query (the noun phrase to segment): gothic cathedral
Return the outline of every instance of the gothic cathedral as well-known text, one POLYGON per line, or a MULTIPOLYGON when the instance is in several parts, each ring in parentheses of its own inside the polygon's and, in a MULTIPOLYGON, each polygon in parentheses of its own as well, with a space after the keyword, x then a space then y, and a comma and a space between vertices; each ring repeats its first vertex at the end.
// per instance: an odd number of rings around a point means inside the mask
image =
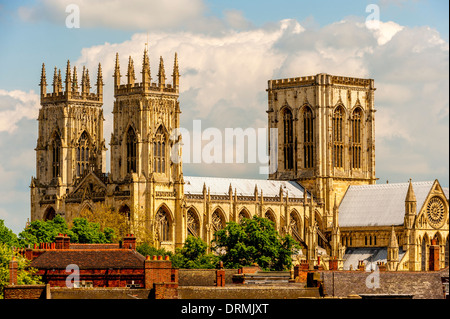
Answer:
POLYGON ((140 83, 136 79, 134 61, 129 57, 125 84, 121 83, 121 70, 117 53, 114 72, 113 130, 110 141, 111 170, 106 173, 105 154, 107 149, 103 135, 103 84, 101 64, 97 71, 96 92, 91 92, 89 70, 83 68, 79 88, 77 70, 67 65, 64 84, 59 70, 54 69, 53 92, 47 93, 46 69, 42 64, 38 139, 36 149, 36 176, 31 179, 31 220, 49 220, 60 214, 69 222, 86 210, 94 213, 102 206, 124 215, 131 230, 139 238, 150 232, 155 245, 172 251, 183 244, 188 235, 199 237, 210 243, 215 233, 229 222, 257 216, 270 219, 280 234, 289 234, 303 246, 296 256, 297 262, 306 262, 311 267, 321 265, 326 268, 330 259, 338 259, 338 269, 355 269, 361 261, 374 262, 391 270, 434 270, 448 266, 448 195, 437 181, 377 185, 375 174, 375 131, 374 80, 320 74, 302 77, 268 81, 268 128, 277 128, 278 134, 268 142, 276 145, 277 171, 269 175, 269 180, 183 176, 182 161, 173 161, 173 150, 181 157, 181 134, 174 134, 180 126, 179 67, 176 52, 172 72, 172 83, 167 83, 164 62, 161 56, 156 80, 152 81, 147 47, 143 55, 140 83))

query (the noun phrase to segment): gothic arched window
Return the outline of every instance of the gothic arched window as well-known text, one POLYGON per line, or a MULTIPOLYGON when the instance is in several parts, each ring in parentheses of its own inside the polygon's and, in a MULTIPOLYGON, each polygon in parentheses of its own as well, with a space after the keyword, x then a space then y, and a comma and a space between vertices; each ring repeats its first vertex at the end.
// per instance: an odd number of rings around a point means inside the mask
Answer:
POLYGON ((304 126, 303 126, 304 158, 304 168, 312 168, 314 165, 314 134, 313 119, 313 115, 310 107, 306 106, 303 113, 303 122, 304 126))
POLYGON ((290 227, 293 238, 297 241, 301 241, 300 229, 301 229, 300 225, 300 221, 297 214, 295 212, 291 212, 290 217, 289 227, 290 227))
POLYGON ((361 123, 362 113, 360 108, 356 108, 352 115, 352 143, 351 147, 352 161, 352 168, 357 169, 361 168, 361 148, 362 150, 361 141, 361 123))
POLYGON ((223 217, 220 211, 219 210, 215 210, 211 217, 212 221, 212 225, 214 230, 214 232, 224 228, 225 226, 225 222, 223 217))
POLYGON ((193 209, 189 209, 187 213, 187 227, 188 235, 194 236, 195 237, 199 237, 200 233, 200 225, 199 220, 197 215, 193 209))
POLYGON ((156 216, 156 221, 159 238, 160 242, 167 241, 171 240, 170 239, 170 226, 169 219, 166 212, 163 208, 160 208, 157 213, 156 216))
POLYGON ((90 149, 89 148, 89 139, 88 134, 84 131, 81 135, 79 140, 78 142, 78 146, 76 150, 76 170, 77 176, 81 176, 84 172, 88 170, 89 164, 90 149))
POLYGON ((136 162, 137 154, 136 150, 137 146, 137 140, 136 135, 133 129, 130 126, 127 133, 126 144, 127 154, 126 152, 127 160, 127 173, 136 172, 136 162))
POLYGON ((332 125, 333 135, 333 166, 343 168, 343 154, 344 146, 343 127, 344 111, 341 106, 338 106, 335 111, 333 117, 332 125))
POLYGON ((52 143, 52 176, 53 178, 57 178, 61 173, 60 169, 61 161, 61 140, 59 136, 57 134, 52 143))
POLYGON ((160 126, 157 131, 155 136, 155 140, 153 144, 154 164, 154 172, 159 173, 165 173, 166 169, 166 162, 165 135, 162 126, 160 126))
POLYGON ((283 144, 284 142, 284 169, 294 169, 294 151, 293 128, 293 117, 291 111, 286 107, 283 112, 284 137, 283 144))

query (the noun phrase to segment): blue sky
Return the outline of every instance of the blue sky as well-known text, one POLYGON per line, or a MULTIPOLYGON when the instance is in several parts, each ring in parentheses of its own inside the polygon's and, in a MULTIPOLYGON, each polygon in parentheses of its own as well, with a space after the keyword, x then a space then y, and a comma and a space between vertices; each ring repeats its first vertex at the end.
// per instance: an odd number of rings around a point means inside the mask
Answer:
MULTIPOLYGON (((262 127, 266 125, 266 91, 267 79, 317 74, 323 71, 332 74, 375 78, 376 88, 377 128, 376 135, 377 175, 381 182, 404 182, 408 180, 439 180, 444 187, 449 185, 448 110, 448 2, 439 0, 321 1, 298 1, 238 0, 218 1, 195 0, 149 1, 139 0, 119 2, 75 0, 69 1, 37 0, 33 1, 0 1, 0 182, 0 218, 17 233, 22 230, 29 215, 29 183, 35 172, 34 148, 36 143, 39 81, 42 62, 46 63, 50 91, 53 66, 64 69, 67 59, 76 65, 86 65, 92 70, 99 61, 104 68, 105 88, 105 140, 109 143, 112 105, 110 73, 116 50, 120 55, 122 68, 129 54, 134 57, 136 69, 140 67, 142 50, 148 31, 150 40, 151 63, 154 72, 159 54, 164 56, 167 67, 172 66, 173 52, 178 50, 182 75, 181 90, 182 124, 189 129, 193 119, 200 118, 207 125, 215 127, 262 127), (373 30, 365 27, 366 6, 375 3, 380 9, 381 29, 373 30), (79 4, 81 24, 79 29, 67 29, 65 6, 70 3, 79 4)), ((235 177, 257 177, 257 166, 235 166, 219 170, 213 166, 206 168, 190 164, 185 166, 185 174, 199 175, 231 174, 235 177)))

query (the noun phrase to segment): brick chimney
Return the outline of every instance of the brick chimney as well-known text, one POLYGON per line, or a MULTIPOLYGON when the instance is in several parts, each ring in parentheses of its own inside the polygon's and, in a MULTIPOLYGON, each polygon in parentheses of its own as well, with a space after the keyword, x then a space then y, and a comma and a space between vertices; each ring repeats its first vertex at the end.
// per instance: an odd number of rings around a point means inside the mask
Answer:
POLYGON ((17 281, 18 273, 17 275, 18 267, 18 263, 16 260, 15 256, 13 256, 11 262, 10 260, 9 269, 9 273, 10 277, 9 284, 12 285, 17 285, 17 281))
POLYGON ((132 234, 127 234, 123 239, 123 248, 128 249, 136 250, 136 237, 132 234))
POLYGON ((64 249, 64 240, 65 236, 60 233, 59 232, 58 236, 55 237, 55 249, 64 249))
POLYGON ((67 234, 65 235, 61 235, 64 236, 63 241, 63 249, 70 249, 70 238, 67 234))

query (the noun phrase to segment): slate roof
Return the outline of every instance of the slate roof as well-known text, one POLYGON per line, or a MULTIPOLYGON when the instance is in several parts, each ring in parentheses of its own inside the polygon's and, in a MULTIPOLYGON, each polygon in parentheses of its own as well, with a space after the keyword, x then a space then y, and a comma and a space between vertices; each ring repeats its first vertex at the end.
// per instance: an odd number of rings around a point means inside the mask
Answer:
MULTIPOLYGON (((364 248, 347 248, 343 257, 344 261, 344 270, 349 270, 351 264, 353 270, 357 269, 359 260, 363 260, 366 266, 366 270, 375 269, 377 262, 382 262, 387 263, 387 247, 373 248, 364 248)), ((401 248, 399 248, 399 261, 404 257, 405 251, 401 248)))
POLYGON ((69 249, 67 250, 48 250, 36 258, 31 263, 31 267, 42 269, 65 269, 70 264, 76 264, 81 269, 96 269, 119 268, 143 268, 144 266, 145 257, 133 250, 125 249, 81 249, 79 250, 69 249))
MULTIPOLYGON (((404 221, 405 207, 405 200, 409 183, 392 183, 388 184, 350 186, 347 191, 339 206, 339 227, 380 226, 403 225, 404 221)), ((412 185, 417 201, 417 213, 421 210, 425 200, 430 191, 434 181, 427 181, 425 182, 413 182, 412 185)))
MULTIPOLYGON (((203 186, 206 185, 206 189, 210 188, 210 195, 229 195, 230 183, 234 194, 236 189, 238 196, 254 196, 255 186, 257 184, 258 195, 260 195, 262 189, 264 197, 274 197, 279 196, 281 186, 283 187, 284 195, 288 194, 289 198, 303 198, 305 190, 303 186, 293 181, 282 181, 268 180, 252 179, 230 178, 208 177, 204 177, 184 176, 185 185, 184 186, 184 190, 185 194, 203 194, 203 186)), ((308 198, 310 198, 309 191, 308 193, 308 198)))

